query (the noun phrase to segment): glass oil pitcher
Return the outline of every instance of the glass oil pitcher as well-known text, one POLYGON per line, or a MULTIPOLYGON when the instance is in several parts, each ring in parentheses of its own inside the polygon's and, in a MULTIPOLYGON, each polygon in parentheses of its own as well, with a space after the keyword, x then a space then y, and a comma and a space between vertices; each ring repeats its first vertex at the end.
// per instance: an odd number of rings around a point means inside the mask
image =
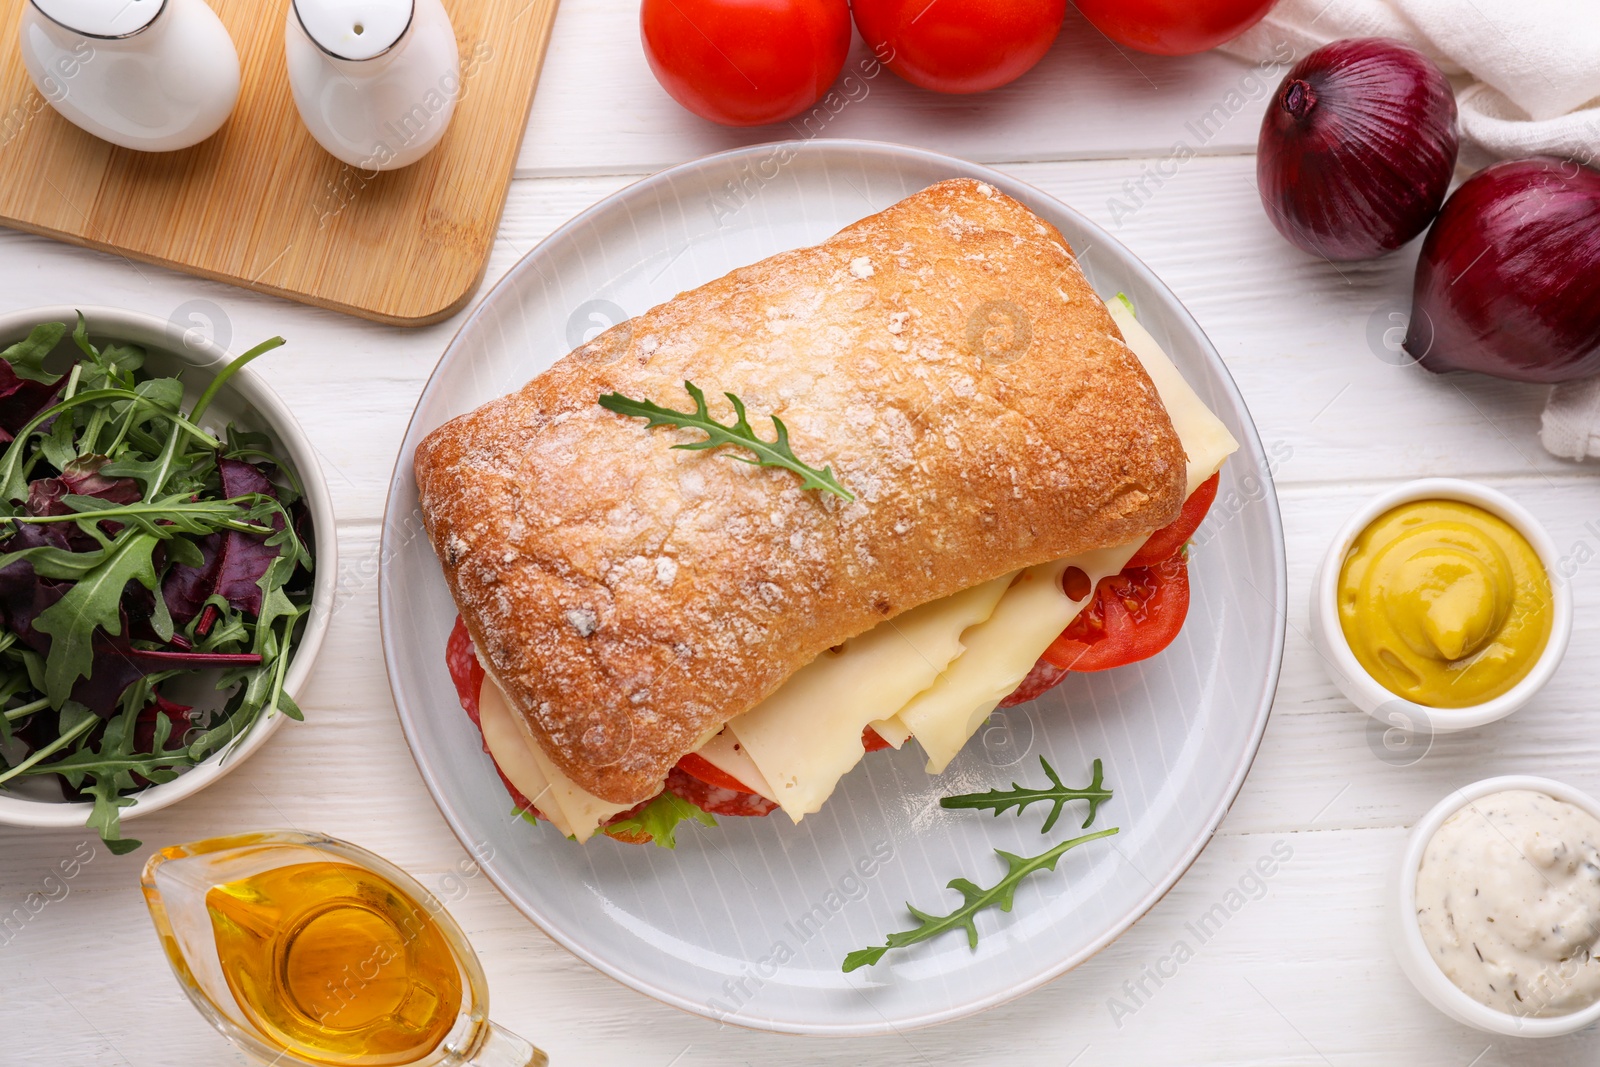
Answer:
POLYGON ((545 1054, 487 1019, 488 991, 481 965, 460 928, 436 899, 411 877, 372 853, 323 835, 264 831, 165 848, 150 859, 141 877, 146 901, 173 970, 193 1003, 222 1034, 266 1064, 324 1067, 546 1067, 545 1054))

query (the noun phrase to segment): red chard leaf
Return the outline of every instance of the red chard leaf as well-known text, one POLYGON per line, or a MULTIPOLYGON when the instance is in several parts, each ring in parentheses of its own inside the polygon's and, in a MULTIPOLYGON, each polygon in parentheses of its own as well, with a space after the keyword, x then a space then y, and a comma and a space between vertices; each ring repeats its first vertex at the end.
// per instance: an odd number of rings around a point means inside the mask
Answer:
POLYGON ((133 751, 142 754, 149 754, 155 752, 155 737, 157 720, 164 715, 169 721, 171 732, 165 747, 173 747, 182 741, 183 736, 193 725, 189 715, 193 707, 175 704, 158 693, 152 693, 153 702, 140 712, 135 724, 133 751))
POLYGON ((19 378, 8 363, 0 360, 0 430, 4 431, 8 441, 37 414, 52 403, 57 392, 55 386, 19 378))
MULTIPOLYGON (((26 510, 29 515, 42 517, 74 514, 74 509, 66 504, 65 498, 70 495, 90 497, 121 505, 134 504, 142 499, 137 481, 130 478, 107 478, 97 472, 108 460, 103 456, 85 456, 72 461, 58 477, 36 479, 29 484, 26 510)), ((75 524, 47 524, 63 528, 63 546, 75 551, 88 551, 95 547, 95 541, 75 524)), ((115 536, 123 525, 109 520, 101 523, 101 529, 109 536, 115 536)))
MULTIPOLYGON (((259 583, 281 549, 266 544, 266 536, 230 531, 208 535, 197 542, 205 563, 198 567, 179 563, 170 568, 162 588, 171 617, 181 625, 189 624, 213 595, 223 597, 233 608, 256 618, 262 609, 262 592, 259 583)), ((257 466, 241 461, 224 458, 217 462, 224 496, 230 498, 254 494, 277 498, 273 485, 257 466)), ((283 529, 282 516, 273 516, 274 530, 283 529)))
POLYGON ((26 339, 0 352, 0 429, 8 443, 22 427, 54 400, 60 376, 44 371, 41 365, 65 333, 65 325, 59 322, 37 326, 26 339))

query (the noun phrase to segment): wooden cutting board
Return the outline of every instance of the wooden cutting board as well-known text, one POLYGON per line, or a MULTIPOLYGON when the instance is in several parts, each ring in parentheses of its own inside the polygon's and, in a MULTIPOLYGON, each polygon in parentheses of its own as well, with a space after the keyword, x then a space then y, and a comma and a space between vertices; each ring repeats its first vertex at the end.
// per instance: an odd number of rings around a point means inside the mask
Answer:
POLYGON ((425 325, 446 318, 465 304, 482 279, 509 187, 558 0, 445 0, 461 49, 462 87, 451 128, 435 151, 406 169, 380 174, 343 164, 325 152, 307 132, 294 105, 285 69, 284 28, 289 0, 209 0, 235 39, 244 81, 237 109, 219 133, 197 147, 173 153, 142 153, 117 148, 78 129, 51 109, 27 77, 16 42, 23 0, 8 0, 0 17, 0 224, 398 326, 425 325))

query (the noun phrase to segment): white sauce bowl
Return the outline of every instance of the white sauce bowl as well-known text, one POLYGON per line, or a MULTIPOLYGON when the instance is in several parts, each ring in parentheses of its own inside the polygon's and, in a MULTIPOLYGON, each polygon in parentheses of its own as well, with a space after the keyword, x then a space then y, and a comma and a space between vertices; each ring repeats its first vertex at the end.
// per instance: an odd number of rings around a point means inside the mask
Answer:
POLYGON ((1468 804, 1489 795, 1507 791, 1529 791, 1543 793, 1579 808, 1600 821, 1600 803, 1585 793, 1553 780, 1525 775, 1507 775, 1482 780, 1452 792, 1422 818, 1412 830, 1389 885, 1389 939, 1403 971, 1423 997, 1451 1019, 1484 1032, 1524 1038, 1556 1037, 1576 1032, 1600 1020, 1600 1001, 1577 1012, 1551 1017, 1518 1017, 1483 1004, 1458 988, 1434 961, 1416 920, 1416 891, 1419 868, 1426 848, 1445 821, 1468 804))
MULTIPOLYGON (((275 453, 295 472, 303 489, 315 539, 315 571, 311 608, 285 674, 285 688, 292 696, 302 692, 332 616, 338 576, 335 521, 329 489, 311 441, 283 401, 248 365, 235 374, 215 399, 203 422, 218 425, 231 421, 244 428, 266 432, 273 441, 275 453)), ((186 402, 191 403, 233 355, 195 331, 186 332, 182 325, 147 314, 112 308, 55 306, 0 313, 0 350, 23 338, 38 323, 60 321, 70 326, 66 346, 79 309, 85 316, 91 341, 102 346, 107 340, 136 344, 147 350, 146 370, 158 377, 183 373, 186 402)), ((123 821, 158 811, 203 789, 240 765, 264 744, 286 718, 280 713, 261 716, 243 736, 171 781, 130 794, 137 802, 119 810, 123 821)), ((33 799, 0 790, 0 824, 46 828, 82 828, 92 809, 91 803, 33 799)))
POLYGON ((1432 478, 1409 482, 1377 496, 1349 518, 1332 541, 1314 579, 1311 599, 1311 641, 1336 685, 1353 704, 1386 725, 1425 734, 1473 729, 1504 718, 1527 703, 1552 677, 1565 654, 1571 634, 1573 609, 1571 591, 1558 579, 1556 546, 1541 523, 1528 511, 1505 494, 1476 483, 1456 479, 1432 478), (1526 539, 1536 553, 1549 579, 1552 596, 1552 627, 1547 645, 1528 674, 1509 691, 1491 700, 1461 708, 1437 708, 1416 704, 1389 691, 1361 666, 1345 637, 1338 614, 1337 592, 1342 566, 1353 543, 1371 522, 1397 506, 1424 500, 1449 500, 1475 505, 1503 519, 1526 539))

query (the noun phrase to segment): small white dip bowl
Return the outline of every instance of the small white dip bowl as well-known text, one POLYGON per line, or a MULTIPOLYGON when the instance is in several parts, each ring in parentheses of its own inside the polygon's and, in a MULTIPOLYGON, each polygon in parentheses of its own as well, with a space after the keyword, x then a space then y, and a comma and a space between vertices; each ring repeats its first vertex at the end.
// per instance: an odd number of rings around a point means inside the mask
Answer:
POLYGON ((1349 518, 1332 541, 1314 579, 1310 602, 1312 643, 1336 685, 1351 702, 1386 725, 1424 734, 1472 729, 1502 719, 1528 702, 1551 678, 1565 654, 1571 634, 1573 606, 1570 590, 1557 577, 1558 553, 1546 530, 1528 511, 1503 493, 1475 483, 1456 479, 1432 478, 1409 482, 1377 496, 1349 518), (1427 500, 1457 501, 1478 506, 1504 520, 1527 540, 1538 556, 1551 584, 1553 624, 1547 645, 1528 674, 1509 691, 1491 700, 1461 708, 1437 708, 1417 704, 1392 693, 1364 670, 1348 644, 1339 619, 1337 597, 1340 573, 1352 544, 1372 521, 1400 505, 1427 500))
POLYGON ((1576 1032, 1600 1020, 1600 1001, 1577 1012, 1551 1017, 1516 1016, 1482 1004, 1457 987, 1434 962, 1416 920, 1416 889, 1418 873, 1425 849, 1445 821, 1468 804, 1489 795, 1506 791, 1528 791, 1542 793, 1577 807, 1600 820, 1600 802, 1582 792, 1557 781, 1534 776, 1510 775, 1484 779, 1452 792, 1422 818, 1411 831, 1398 864, 1391 877, 1388 891, 1389 939, 1403 971, 1423 997, 1451 1019, 1484 1032, 1527 1038, 1556 1037, 1576 1032))
MULTIPOLYGON (((214 401, 202 422, 216 428, 231 421, 243 428, 268 433, 276 454, 297 476, 310 514, 315 542, 315 571, 312 606, 286 671, 285 688, 292 695, 298 694, 308 677, 329 624, 337 586, 337 562, 335 520, 328 486, 309 438, 282 400, 247 366, 234 375, 214 401)), ((183 375, 186 402, 191 403, 233 355, 195 332, 186 333, 181 325, 150 315, 115 308, 54 306, 34 308, 0 314, 0 350, 22 339, 39 323, 60 321, 72 328, 80 309, 86 319, 89 337, 98 347, 111 340, 135 344, 147 350, 145 369, 155 376, 183 375)), ((237 740, 170 782, 153 785, 133 794, 136 803, 119 811, 123 821, 158 811, 207 787, 259 750, 285 719, 283 714, 265 714, 237 740)), ((83 827, 92 809, 91 803, 43 800, 0 790, 0 824, 45 828, 83 827)))

